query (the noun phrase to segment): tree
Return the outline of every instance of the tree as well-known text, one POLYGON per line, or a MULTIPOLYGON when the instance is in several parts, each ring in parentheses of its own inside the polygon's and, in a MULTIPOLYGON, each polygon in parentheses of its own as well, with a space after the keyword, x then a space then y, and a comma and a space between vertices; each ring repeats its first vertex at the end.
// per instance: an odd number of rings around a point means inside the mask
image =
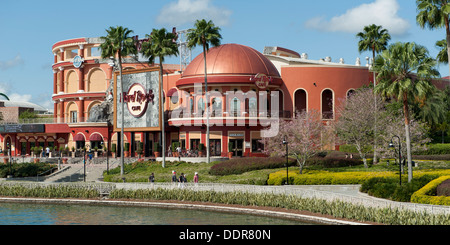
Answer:
POLYGON ((447 57, 447 61, 450 54, 450 25, 449 20, 450 8, 450 4, 449 0, 416 0, 417 8, 418 13, 416 17, 416 21, 422 29, 423 28, 427 27, 430 29, 434 29, 445 28, 446 34, 446 41, 447 57))
POLYGON ((285 148, 282 144, 285 136, 288 143, 288 157, 294 157, 299 165, 300 169, 299 171, 302 175, 303 168, 307 160, 317 154, 327 142, 325 128, 321 120, 321 115, 318 111, 303 112, 296 113, 297 117, 291 120, 280 120, 278 133, 276 136, 272 137, 263 138, 264 148, 264 153, 270 156, 286 156, 285 148))
POLYGON ((206 115, 207 119, 206 125, 207 129, 207 141, 206 143, 207 159, 208 165, 210 162, 210 142, 209 111, 209 101, 208 92, 207 77, 207 73, 206 52, 209 51, 209 46, 211 45, 215 47, 220 45, 222 37, 220 33, 220 28, 215 26, 211 20, 207 22, 205 19, 195 21, 195 29, 190 29, 187 35, 188 47, 192 48, 200 44, 203 48, 204 64, 205 90, 206 115))
POLYGON ((412 180, 411 146, 410 129, 410 104, 415 100, 424 100, 433 90, 433 86, 430 79, 440 76, 436 68, 436 60, 430 57, 427 49, 423 46, 413 43, 404 43, 398 42, 391 45, 379 55, 375 58, 375 71, 378 73, 377 78, 379 82, 374 91, 381 94, 385 98, 392 98, 402 103, 403 108, 406 142, 408 165, 408 182, 412 180))
MULTIPOLYGON (((123 90, 122 73, 122 58, 131 54, 137 54, 137 51, 134 40, 130 35, 133 31, 128 29, 121 26, 115 27, 110 27, 106 31, 108 35, 100 38, 104 41, 100 46, 101 52, 101 58, 110 58, 112 57, 117 60, 118 64, 121 88, 120 93, 122 97, 123 90)), ((121 105, 122 116, 121 121, 122 121, 121 128, 121 159, 120 163, 121 169, 121 176, 124 172, 124 110, 124 105, 125 103, 123 99, 121 105)))
POLYGON ((449 59, 448 58, 448 54, 447 43, 445 39, 444 39, 437 41, 435 45, 439 50, 438 54, 437 55, 437 60, 439 63, 448 64, 449 59))
POLYGON ((381 102, 374 104, 374 97, 379 95, 374 94, 373 89, 369 88, 363 88, 358 90, 349 97, 337 108, 337 112, 340 116, 338 121, 335 122, 335 127, 336 133, 340 140, 344 141, 346 144, 350 144, 355 146, 363 160, 365 168, 368 168, 367 159, 367 154, 374 150, 371 146, 373 146, 375 139, 374 124, 376 123, 384 129, 385 113, 384 107, 385 103, 380 98, 376 99, 381 102), (375 114, 378 114, 379 120, 374 121, 375 114))
POLYGON ((164 114, 164 103, 165 99, 163 93, 163 63, 166 56, 178 55, 178 47, 176 41, 176 34, 169 32, 164 28, 159 29, 153 29, 150 35, 146 35, 149 41, 142 44, 142 51, 141 51, 144 56, 149 58, 149 63, 153 63, 157 57, 159 59, 160 77, 160 96, 162 99, 161 111, 162 119, 162 154, 163 160, 162 167, 165 168, 165 151, 166 147, 165 140, 165 130, 164 123, 165 125, 164 114))
MULTIPOLYGON (((403 156, 407 155, 406 132, 404 129, 404 124, 402 123, 403 113, 401 110, 399 113, 387 113, 385 119, 383 131, 380 135, 380 137, 385 144, 381 144, 379 149, 381 154, 385 157, 389 157, 398 158, 398 148, 394 150, 389 148, 389 144, 387 142, 391 141, 394 135, 398 136, 400 138, 402 159, 406 159, 403 156)), ((411 148, 412 152, 426 150, 426 144, 430 142, 430 140, 427 135, 425 123, 412 119, 410 122, 410 128, 411 148)), ((397 143, 397 139, 394 139, 393 142, 398 147, 397 143)))
MULTIPOLYGON (((391 38, 390 33, 389 35, 388 30, 384 29, 380 26, 373 24, 368 26, 365 26, 363 32, 359 32, 356 36, 361 40, 358 43, 358 49, 360 53, 363 51, 372 51, 373 60, 375 60, 376 54, 381 52, 386 49, 387 45, 391 38)), ((373 143, 374 143, 374 163, 378 162, 377 161, 377 145, 376 147, 377 142, 376 138, 377 132, 377 115, 376 112, 373 116, 375 123, 373 124, 374 128, 374 133, 375 135, 373 143)), ((376 75, 373 71, 373 80, 374 88, 376 85, 376 75)), ((374 98, 374 106, 377 107, 376 95, 374 98)))

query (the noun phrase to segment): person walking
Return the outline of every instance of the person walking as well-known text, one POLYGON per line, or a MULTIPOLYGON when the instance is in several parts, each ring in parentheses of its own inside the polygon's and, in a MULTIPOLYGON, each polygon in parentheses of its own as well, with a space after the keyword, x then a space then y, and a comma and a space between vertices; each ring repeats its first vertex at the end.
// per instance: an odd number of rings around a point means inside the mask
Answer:
POLYGON ((179 162, 180 160, 181 162, 180 158, 181 154, 181 148, 179 145, 176 149, 178 153, 179 162))
POLYGON ((172 173, 172 177, 171 181, 173 185, 178 182, 176 174, 176 173, 173 169, 172 173))
POLYGON ((180 177, 179 175, 178 183, 178 187, 183 188, 184 188, 184 181, 185 183, 184 178, 184 173, 181 173, 180 177))
POLYGON ((194 184, 195 182, 195 185, 197 185, 199 180, 198 172, 195 172, 195 173, 193 180, 194 184))
POLYGON ((155 177, 154 178, 154 173, 151 173, 151 174, 148 179, 148 180, 150 183, 154 183, 155 177))

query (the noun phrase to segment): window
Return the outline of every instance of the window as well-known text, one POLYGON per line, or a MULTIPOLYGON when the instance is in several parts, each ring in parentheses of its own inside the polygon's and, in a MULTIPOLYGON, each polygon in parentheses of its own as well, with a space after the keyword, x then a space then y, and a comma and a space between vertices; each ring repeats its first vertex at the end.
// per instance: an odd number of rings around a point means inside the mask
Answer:
POLYGON ((240 111, 240 100, 236 97, 234 97, 231 102, 230 107, 230 111, 231 115, 237 117, 239 115, 240 111))
POLYGON ((333 92, 329 89, 327 89, 322 92, 322 119, 334 119, 333 106, 334 108, 333 101, 333 92))
POLYGON ((264 149, 264 145, 261 141, 261 139, 252 139, 252 152, 262 152, 264 149))
POLYGON ((307 96, 306 91, 302 89, 298 89, 295 93, 294 95, 295 99, 295 115, 298 113, 302 113, 303 111, 307 111, 307 96))
POLYGON ((70 122, 73 123, 77 123, 77 111, 70 111, 70 122))

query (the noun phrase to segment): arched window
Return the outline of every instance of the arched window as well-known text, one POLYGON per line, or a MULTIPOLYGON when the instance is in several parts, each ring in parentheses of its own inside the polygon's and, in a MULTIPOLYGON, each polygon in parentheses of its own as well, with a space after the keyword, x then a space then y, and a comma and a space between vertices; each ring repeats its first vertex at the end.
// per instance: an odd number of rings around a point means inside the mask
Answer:
POLYGON ((212 100, 212 112, 210 112, 212 116, 222 116, 222 99, 219 97, 214 97, 212 100))
POLYGON ((295 103, 295 108, 294 106, 295 111, 295 115, 298 113, 303 113, 301 112, 307 111, 307 96, 306 91, 302 89, 299 89, 295 91, 294 95, 295 103))
POLYGON ((257 115, 258 107, 257 109, 258 105, 257 98, 253 97, 252 97, 248 99, 248 110, 249 116, 254 117, 258 116, 257 115))
POLYGON ((334 113, 333 107, 334 109, 334 102, 333 93, 330 89, 326 89, 322 91, 322 96, 321 100, 322 106, 322 119, 334 119, 334 113))
POLYGON ((197 103, 197 109, 196 113, 197 113, 196 115, 200 117, 202 117, 205 110, 205 104, 203 98, 200 98, 197 103))
POLYGON ((230 107, 230 111, 231 115, 237 117, 240 113, 240 100, 236 97, 235 97, 231 100, 230 107))

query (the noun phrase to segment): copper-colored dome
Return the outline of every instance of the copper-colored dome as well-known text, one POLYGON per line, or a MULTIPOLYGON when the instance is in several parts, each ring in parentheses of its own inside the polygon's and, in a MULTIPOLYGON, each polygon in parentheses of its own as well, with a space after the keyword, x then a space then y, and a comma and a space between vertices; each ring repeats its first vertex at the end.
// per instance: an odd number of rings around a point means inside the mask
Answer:
MULTIPOLYGON (((260 73, 274 78, 279 79, 280 75, 278 71, 271 61, 266 58, 263 54, 254 49, 247 46, 236 44, 226 44, 212 48, 208 51, 206 56, 207 66, 208 81, 214 82, 221 78, 227 77, 226 82, 232 82, 228 76, 251 76, 260 73)), ((202 52, 188 65, 183 73, 178 85, 189 83, 191 83, 194 77, 198 77, 199 82, 201 82, 201 77, 204 76, 204 57, 202 52)))
MULTIPOLYGON (((278 70, 275 67, 265 56, 256 50, 247 46, 236 44, 227 44, 212 48, 208 51, 206 56, 207 64, 207 75, 220 74, 247 74, 252 75, 262 73, 269 76, 280 77, 278 70)), ((189 64, 183 73, 183 77, 198 75, 204 75, 204 57, 202 52, 189 64)))

